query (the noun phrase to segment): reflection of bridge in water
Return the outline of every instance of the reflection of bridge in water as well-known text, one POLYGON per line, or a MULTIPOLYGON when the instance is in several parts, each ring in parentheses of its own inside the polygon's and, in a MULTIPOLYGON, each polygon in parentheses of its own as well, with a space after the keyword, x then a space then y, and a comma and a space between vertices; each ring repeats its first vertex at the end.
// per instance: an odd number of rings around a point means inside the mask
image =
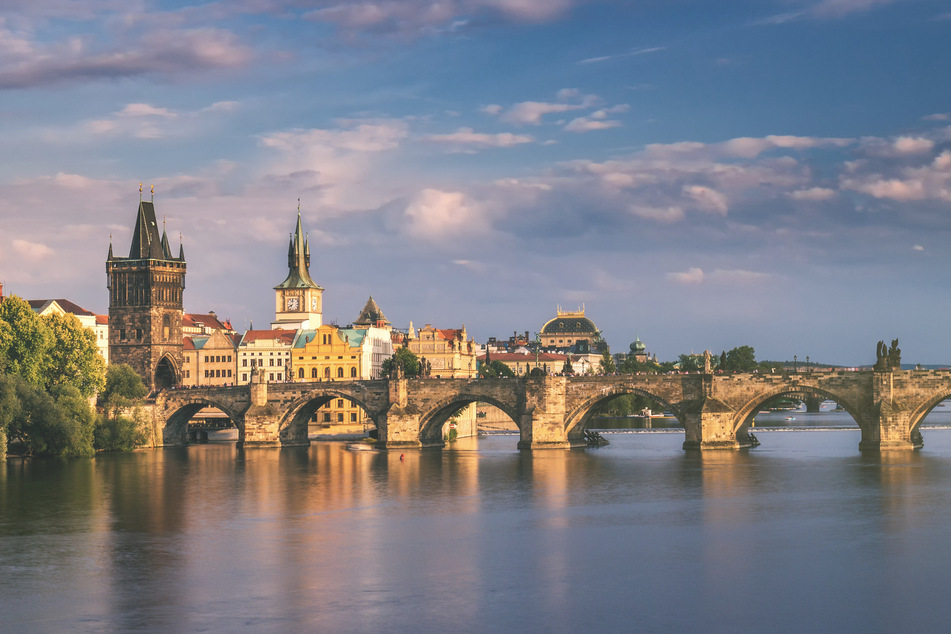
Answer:
POLYGON ((662 404, 685 428, 685 449, 734 449, 749 446, 749 427, 755 415, 768 400, 783 396, 833 400, 852 416, 861 431, 860 449, 914 448, 921 445, 920 425, 929 411, 951 395, 951 370, 875 371, 862 371, 716 375, 712 374, 638 375, 481 379, 389 379, 364 381, 267 384, 259 374, 250 386, 212 387, 161 391, 152 408, 157 444, 176 445, 185 443, 189 418, 205 407, 217 407, 238 427, 239 443, 245 446, 292 446, 308 444, 307 423, 318 408, 335 398, 346 398, 363 408, 376 426, 381 445, 388 448, 443 446, 443 426, 458 409, 474 402, 490 403, 507 414, 520 430, 519 449, 584 447, 584 432, 596 408, 605 401, 624 394, 640 394, 662 404))

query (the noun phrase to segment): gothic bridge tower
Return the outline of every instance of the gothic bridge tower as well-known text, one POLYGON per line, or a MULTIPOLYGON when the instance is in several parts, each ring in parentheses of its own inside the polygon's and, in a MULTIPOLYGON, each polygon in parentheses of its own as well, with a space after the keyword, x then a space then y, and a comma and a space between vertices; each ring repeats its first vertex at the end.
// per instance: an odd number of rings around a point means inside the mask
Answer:
POLYGON ((183 355, 183 334, 182 329, 184 281, 186 266, 182 245, 177 258, 172 256, 166 232, 159 234, 153 202, 140 201, 130 250, 128 258, 114 256, 111 241, 106 263, 107 285, 109 292, 109 345, 110 363, 127 363, 141 376, 146 386, 154 391, 180 384, 183 355))

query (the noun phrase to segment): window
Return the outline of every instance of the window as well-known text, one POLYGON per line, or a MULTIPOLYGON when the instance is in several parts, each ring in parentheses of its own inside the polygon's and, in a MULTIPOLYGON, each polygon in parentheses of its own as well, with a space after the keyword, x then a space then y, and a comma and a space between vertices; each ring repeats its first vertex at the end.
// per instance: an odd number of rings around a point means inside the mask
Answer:
POLYGON ((232 371, 233 370, 229 369, 227 371, 227 376, 228 378, 232 377, 232 371))
POLYGON ((246 359, 242 359, 242 367, 247 367, 247 359, 245 358, 246 359))
MULTIPOLYGON (((311 378, 318 378, 318 370, 315 366, 311 371, 311 378)), ((301 368, 301 372, 303 372, 303 368, 301 368)))
POLYGON ((137 329, 136 331, 137 335, 137 339, 141 340, 142 338, 142 329, 137 329))
POLYGON ((273 359, 269 359, 269 366, 274 366, 274 359, 272 358, 273 359))
POLYGON ((331 375, 331 369, 328 367, 324 369, 324 378, 325 378, 329 379, 331 375))
POLYGON ((337 402, 337 407, 339 408, 343 408, 344 406, 344 400, 342 399, 338 399, 337 402))
POLYGON ((120 328, 120 340, 125 340, 126 338, 126 331, 123 327, 121 330, 120 328))
POLYGON ((269 381, 274 381, 274 374, 272 373, 270 374, 269 375, 269 381))
POLYGON ((350 374, 351 378, 356 378, 357 376, 357 371, 356 367, 351 367, 350 374))
POLYGON ((232 362, 232 355, 228 355, 227 358, 227 362, 232 362))
POLYGON ((304 375, 304 368, 299 368, 298 373, 298 378, 302 379, 305 378, 304 375))
POLYGON ((324 413, 323 418, 324 422, 327 423, 331 422, 331 414, 329 413, 324 413))
POLYGON ((337 418, 337 422, 341 422, 340 423, 344 422, 344 414, 342 413, 338 413, 337 418))
POLYGON ((352 412, 350 415, 350 421, 353 422, 357 422, 357 414, 356 412, 352 412))
POLYGON ((337 377, 339 378, 343 378, 344 376, 344 370, 342 367, 338 367, 337 370, 337 377))
POLYGON ((284 360, 280 358, 277 359, 277 364, 278 366, 282 366, 283 365, 282 361, 284 360))
POLYGON ((247 375, 246 373, 242 373, 241 378, 242 381, 247 381, 247 375))

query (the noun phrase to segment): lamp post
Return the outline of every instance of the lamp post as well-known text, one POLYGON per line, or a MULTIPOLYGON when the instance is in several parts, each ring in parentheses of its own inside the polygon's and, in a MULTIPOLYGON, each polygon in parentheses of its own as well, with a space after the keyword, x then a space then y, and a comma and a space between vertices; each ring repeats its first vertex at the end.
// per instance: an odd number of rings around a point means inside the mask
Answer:
POLYGON ((810 358, 808 354, 806 358, 807 368, 807 372, 811 372, 811 368, 809 364, 809 360, 810 358))
POLYGON ((536 355, 535 368, 537 369, 539 366, 539 358, 540 348, 541 344, 540 333, 536 332, 535 335, 535 357, 536 355))
POLYGON ((794 355, 794 373, 798 373, 798 364, 797 355, 794 355))

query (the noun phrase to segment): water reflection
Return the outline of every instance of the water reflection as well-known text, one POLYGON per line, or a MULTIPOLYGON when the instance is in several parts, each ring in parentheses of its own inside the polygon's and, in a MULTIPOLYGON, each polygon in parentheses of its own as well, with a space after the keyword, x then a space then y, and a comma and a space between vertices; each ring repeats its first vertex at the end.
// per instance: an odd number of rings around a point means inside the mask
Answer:
POLYGON ((752 451, 682 452, 679 434, 613 434, 610 445, 595 450, 518 452, 511 437, 468 438, 443 451, 353 452, 340 443, 316 443, 306 448, 243 450, 216 444, 73 461, 9 461, 0 471, 0 607, 8 630, 294 630, 367 631, 630 630, 665 631, 934 630, 944 623, 944 589, 951 580, 951 553, 943 546, 951 515, 951 431, 932 430, 922 451, 857 454, 858 430, 827 432, 763 432, 764 446, 752 451))

